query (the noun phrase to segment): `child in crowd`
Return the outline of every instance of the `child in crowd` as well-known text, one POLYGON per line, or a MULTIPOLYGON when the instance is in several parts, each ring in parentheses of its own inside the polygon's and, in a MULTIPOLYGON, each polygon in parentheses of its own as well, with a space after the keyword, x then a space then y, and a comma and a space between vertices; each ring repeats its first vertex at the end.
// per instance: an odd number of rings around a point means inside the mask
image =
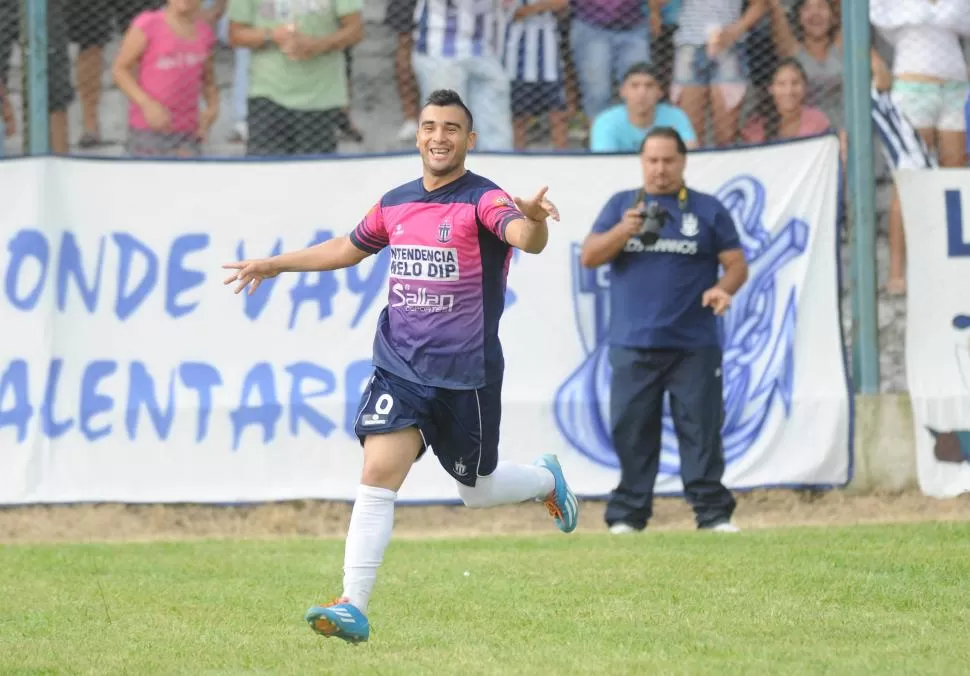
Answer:
POLYGON ((215 32, 201 13, 202 0, 168 0, 163 9, 144 12, 137 16, 126 33, 113 67, 114 80, 130 101, 128 153, 133 156, 197 156, 219 111, 219 95, 214 78, 213 55, 216 38, 215 32), (205 108, 200 111, 200 99, 204 95, 205 108))

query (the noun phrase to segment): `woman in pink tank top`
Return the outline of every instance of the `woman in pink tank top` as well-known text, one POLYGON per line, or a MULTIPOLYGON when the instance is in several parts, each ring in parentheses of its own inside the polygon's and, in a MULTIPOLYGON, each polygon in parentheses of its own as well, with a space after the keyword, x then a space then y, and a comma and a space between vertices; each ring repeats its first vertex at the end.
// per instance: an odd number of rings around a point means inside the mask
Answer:
POLYGON ((213 51, 216 39, 215 33, 201 15, 201 0, 169 0, 163 9, 143 12, 135 18, 124 37, 112 71, 115 82, 129 99, 129 127, 128 154, 135 156, 194 156, 199 154, 208 132, 218 115, 219 97, 213 70, 213 51), (200 111, 200 99, 204 96, 205 108, 200 111))

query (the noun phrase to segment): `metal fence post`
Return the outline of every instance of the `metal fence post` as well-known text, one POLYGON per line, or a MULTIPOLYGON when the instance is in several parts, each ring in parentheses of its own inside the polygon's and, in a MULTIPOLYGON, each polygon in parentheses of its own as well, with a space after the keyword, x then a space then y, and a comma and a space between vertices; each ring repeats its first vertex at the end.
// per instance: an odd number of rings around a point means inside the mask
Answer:
POLYGON ((853 361, 858 391, 863 394, 876 394, 880 388, 875 242, 875 178, 872 157, 873 152, 871 106, 871 82, 869 0, 844 0, 841 4, 844 46, 844 92, 846 111, 846 125, 849 142, 847 166, 852 242, 851 251, 852 257, 853 361))
POLYGON ((46 155, 49 151, 48 70, 47 0, 25 0, 26 20, 26 32, 24 64, 27 93, 29 154, 34 155, 46 155))

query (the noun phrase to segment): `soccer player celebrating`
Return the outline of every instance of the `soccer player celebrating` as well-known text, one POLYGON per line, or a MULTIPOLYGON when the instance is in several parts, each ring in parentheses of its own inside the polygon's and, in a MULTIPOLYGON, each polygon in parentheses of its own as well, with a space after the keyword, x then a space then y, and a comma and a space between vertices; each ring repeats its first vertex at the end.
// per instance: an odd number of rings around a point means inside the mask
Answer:
POLYGON ((348 236, 270 258, 229 263, 223 267, 235 270, 224 282, 252 293, 263 280, 287 271, 325 271, 350 267, 390 245, 389 302, 380 315, 374 345, 374 372, 361 399, 354 431, 363 445, 364 463, 345 546, 343 596, 332 604, 312 606, 304 617, 316 632, 355 643, 369 639, 368 602, 392 530, 395 499, 412 465, 429 445, 446 471, 457 481, 458 493, 467 507, 482 508, 541 499, 561 532, 572 532, 577 525, 579 505, 554 454, 543 455, 531 466, 497 461, 504 362, 498 332, 512 247, 539 254, 548 242, 547 217, 560 218, 543 187, 531 200, 513 198, 490 181, 465 169, 465 160, 476 141, 471 112, 453 90, 437 90, 430 95, 420 115, 417 143, 423 162, 423 177, 387 192, 348 236))

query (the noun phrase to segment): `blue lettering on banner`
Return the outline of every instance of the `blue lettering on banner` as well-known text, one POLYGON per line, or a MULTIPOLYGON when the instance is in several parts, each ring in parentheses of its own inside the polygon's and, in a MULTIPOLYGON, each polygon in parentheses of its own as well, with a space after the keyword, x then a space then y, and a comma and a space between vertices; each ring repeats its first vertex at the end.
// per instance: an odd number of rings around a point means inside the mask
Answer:
POLYGON ((952 258, 959 257, 970 257, 970 237, 964 238, 964 222, 962 212, 961 194, 959 190, 946 190, 945 195, 945 203, 948 238, 948 257, 952 258))
MULTIPOLYGON (((162 373, 153 374, 142 361, 133 361, 125 366, 110 360, 96 360, 85 364, 80 383, 64 382, 64 359, 56 358, 49 363, 39 406, 31 400, 30 367, 24 359, 11 360, 0 372, 0 434, 13 427, 18 442, 24 442, 33 428, 45 439, 58 439, 74 430, 92 443, 112 433, 114 420, 122 415, 126 435, 130 441, 148 437, 164 440, 169 439, 180 411, 196 411, 194 442, 206 441, 211 428, 214 391, 223 385, 223 377, 213 365, 201 362, 184 362, 162 373), (80 407, 75 416, 57 403, 70 388, 75 390, 80 407)), ((340 393, 345 402, 341 430, 352 439, 360 398, 373 371, 370 360, 359 360, 347 364, 341 391, 335 371, 320 364, 301 361, 284 366, 280 374, 266 362, 253 365, 244 377, 236 409, 227 412, 233 435, 232 449, 237 450, 248 427, 257 429, 261 443, 270 443, 279 436, 279 423, 284 411, 280 395, 281 388, 287 387, 287 430, 292 437, 300 437, 307 429, 326 439, 338 430, 338 424, 320 410, 328 399, 340 393)))
MULTIPOLYGON (((330 366, 305 360, 279 365, 264 362, 248 366, 238 392, 228 394, 234 408, 216 405, 226 381, 218 365, 197 360, 158 366, 136 357, 122 363, 105 357, 78 364, 55 352, 45 363, 9 354, 0 365, 0 438, 31 444, 36 437, 53 440, 75 436, 93 443, 118 434, 133 442, 142 439, 168 440, 180 428, 199 445, 209 439, 216 422, 232 435, 231 450, 237 450, 243 441, 269 443, 281 435, 329 437, 339 432, 353 439, 358 405, 373 370, 369 358, 330 366), (343 400, 342 421, 333 419, 323 411, 336 396, 343 400)), ((205 297, 192 294, 213 281, 212 236, 205 232, 174 233, 164 245, 150 244, 129 231, 108 232, 86 241, 70 230, 55 234, 25 227, 8 238, 0 308, 13 317, 16 313, 85 311, 88 315, 107 314, 124 323, 141 312, 154 312, 153 320, 178 321, 205 309, 205 297), (52 302, 42 302, 47 292, 52 302)), ((377 305, 385 302, 390 259, 386 250, 359 265, 342 271, 295 274, 287 292, 273 292, 281 278, 266 280, 254 294, 226 295, 225 300, 252 321, 270 321, 266 309, 272 301, 290 305, 283 321, 287 330, 297 330, 299 322, 317 324, 332 318, 342 293, 355 299, 349 328, 357 328, 377 305), (316 311, 300 311, 307 304, 316 311)), ((270 249, 256 250, 239 240, 235 251, 236 257, 275 255, 286 248, 278 237, 270 249)), ((333 239, 334 232, 321 227, 308 243, 312 245, 333 239)), ((506 305, 515 303, 515 294, 507 289, 506 305)))

